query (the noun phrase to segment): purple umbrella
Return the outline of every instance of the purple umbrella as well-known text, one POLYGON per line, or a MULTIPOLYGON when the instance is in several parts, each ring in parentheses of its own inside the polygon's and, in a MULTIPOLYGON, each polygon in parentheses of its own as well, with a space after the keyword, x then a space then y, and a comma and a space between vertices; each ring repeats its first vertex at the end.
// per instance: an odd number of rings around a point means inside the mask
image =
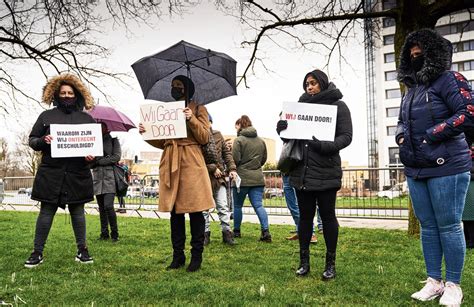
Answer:
POLYGON ((137 128, 134 124, 126 115, 119 111, 113 108, 109 107, 96 105, 93 109, 88 111, 91 116, 98 122, 105 123, 109 131, 128 131, 133 128, 137 128))

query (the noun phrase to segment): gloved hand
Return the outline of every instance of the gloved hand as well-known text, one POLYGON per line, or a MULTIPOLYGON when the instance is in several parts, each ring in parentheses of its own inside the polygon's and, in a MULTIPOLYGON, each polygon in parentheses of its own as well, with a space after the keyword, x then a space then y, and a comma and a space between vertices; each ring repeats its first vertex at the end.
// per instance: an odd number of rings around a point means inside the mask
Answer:
POLYGON ((309 141, 309 146, 312 151, 319 152, 321 149, 321 141, 319 140, 314 136, 312 136, 312 141, 309 141))
POLYGON ((280 134, 280 132, 287 129, 288 125, 288 122, 285 120, 279 120, 277 123, 276 130, 278 134, 279 136, 280 134))

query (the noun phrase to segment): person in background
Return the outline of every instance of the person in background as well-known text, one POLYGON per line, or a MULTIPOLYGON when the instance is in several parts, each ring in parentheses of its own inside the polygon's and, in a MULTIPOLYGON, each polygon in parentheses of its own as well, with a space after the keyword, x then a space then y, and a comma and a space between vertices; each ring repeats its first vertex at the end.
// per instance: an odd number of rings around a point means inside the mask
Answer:
POLYGON ((111 238, 113 242, 117 242, 119 238, 117 218, 114 208, 114 203, 116 191, 114 169, 114 165, 120 161, 121 157, 121 147, 118 139, 111 136, 106 124, 101 122, 102 129, 103 147, 103 157, 97 157, 91 166, 93 176, 94 190, 99 208, 101 230, 99 239, 104 240, 111 238), (109 232, 109 224, 110 226, 110 235, 109 232))
POLYGON ((90 256, 86 241, 86 222, 84 208, 84 204, 93 200, 93 184, 89 164, 95 157, 91 156, 63 158, 52 158, 51 153, 51 142, 53 138, 50 133, 50 124, 88 124, 95 123, 94 119, 82 109, 91 109, 94 104, 91 94, 79 78, 74 75, 66 73, 50 79, 43 89, 42 101, 50 106, 51 102, 55 107, 41 113, 35 123, 29 136, 29 146, 36 151, 41 151, 42 157, 34 181, 31 198, 41 202, 40 212, 37 219, 34 242, 34 250, 23 266, 30 268, 36 267, 43 262, 43 251, 58 207, 65 209, 67 204, 70 214, 77 247, 77 252, 75 260, 81 263, 92 263, 94 259, 90 256))
MULTIPOLYGON (((470 172, 470 180, 468 189, 466 197, 465 206, 463 212, 462 218, 464 235, 467 249, 474 249, 474 162, 470 172)), ((474 129, 469 129, 465 132, 466 136, 466 140, 470 149, 471 157, 474 161, 474 148, 473 144, 474 140, 474 129)))
MULTIPOLYGON (((235 179, 237 176, 235 164, 232 157, 232 153, 228 148, 221 133, 211 127, 216 147, 217 155, 219 162, 218 164, 207 164, 207 167, 213 191, 213 195, 222 229, 222 237, 224 244, 233 245, 235 244, 230 226, 230 215, 227 197, 226 183, 225 178, 227 174, 231 180, 235 179)), ((210 228, 209 214, 208 210, 203 212, 206 221, 204 245, 208 245, 210 242, 211 233, 210 228)), ((212 118, 209 114, 209 120, 212 126, 212 118)))
POLYGON ((260 241, 267 242, 271 242, 272 238, 269 229, 268 217, 262 201, 263 197, 265 182, 262 167, 265 163, 267 158, 267 151, 265 143, 262 139, 257 136, 257 132, 248 116, 242 115, 235 123, 238 137, 233 141, 232 152, 234 161, 237 167, 237 172, 241 179, 241 183, 239 188, 233 187, 234 211, 234 237, 241 238, 242 209, 245 199, 248 195, 250 202, 254 209, 260 222, 261 230, 260 241))
MULTIPOLYGON (((170 212, 171 239, 173 248, 173 259, 167 270, 177 269, 185 265, 185 257, 184 250, 186 238, 185 223, 185 213, 189 213, 191 230, 191 260, 186 270, 188 272, 195 272, 201 268, 204 245, 205 220, 202 212, 214 208, 214 203, 211 185, 201 146, 209 142, 210 134, 210 126, 207 109, 191 99, 194 94, 194 84, 187 76, 179 75, 173 78, 171 85, 171 95, 176 100, 186 100, 186 106, 183 110, 186 121, 187 137, 178 139, 147 140, 148 144, 163 150, 159 170, 160 175, 159 188, 159 211, 164 212, 170 212)), ((145 131, 144 126, 140 122, 139 131, 142 135, 145 131)))
POLYGON ((400 158, 405 167, 405 172, 415 215, 419 219, 421 226, 421 240, 427 275, 424 287, 410 296, 415 300, 426 301, 441 296, 439 301, 440 305, 460 306, 463 296, 460 284, 466 248, 461 223, 461 218, 470 180, 471 158, 463 131, 472 126, 474 110, 471 91, 467 81, 461 74, 449 70, 451 65, 452 49, 450 43, 434 30, 423 29, 409 34, 406 38, 400 54, 400 65, 398 71, 398 81, 404 84, 406 88, 400 107, 400 113, 395 138, 400 150, 400 158), (446 265, 446 283, 443 282, 442 271, 443 257, 446 265))
MULTIPOLYGON (((303 148, 303 159, 296 164, 295 168, 289 172, 290 184, 295 188, 296 192, 300 216, 298 231, 300 248, 300 265, 296 272, 296 276, 306 276, 310 270, 310 254, 309 247, 313 229, 313 222, 317 206, 319 208, 324 229, 323 233, 326 246, 326 264, 322 276, 322 280, 327 281, 336 278, 336 268, 335 264, 339 225, 336 216, 335 209, 337 192, 341 187, 342 173, 340 151, 348 146, 352 140, 352 124, 350 111, 346 104, 341 100, 342 94, 321 70, 315 70, 306 74, 303 80, 303 87, 305 91, 298 101, 302 103, 308 103, 316 105, 330 105, 337 106, 337 115, 334 141, 320 141, 314 136, 309 140, 299 140, 295 143, 303 148)), ((287 120, 280 120, 277 124, 277 134, 288 128, 287 120)))
MULTIPOLYGON (((126 213, 126 210, 124 197, 126 196, 126 191, 125 194, 122 195, 116 194, 119 204, 119 209, 116 210, 116 212, 121 213, 126 213)), ((131 178, 129 168, 123 161, 119 161, 118 165, 124 170, 126 179, 128 184, 130 184, 131 180, 131 178)))

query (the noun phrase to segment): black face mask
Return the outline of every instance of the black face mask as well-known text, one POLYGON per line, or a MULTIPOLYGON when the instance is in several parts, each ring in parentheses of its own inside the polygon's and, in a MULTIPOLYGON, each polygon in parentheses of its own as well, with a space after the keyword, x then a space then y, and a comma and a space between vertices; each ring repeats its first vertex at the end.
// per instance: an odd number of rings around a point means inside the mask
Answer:
POLYGON ((77 98, 75 97, 60 97, 59 99, 59 103, 64 106, 66 107, 70 107, 75 105, 77 100, 77 98))
POLYGON ((412 58, 411 59, 411 66, 414 72, 417 72, 421 70, 423 66, 424 62, 424 55, 419 55, 419 56, 412 58))
POLYGON ((177 100, 181 99, 184 95, 183 90, 185 89, 177 87, 172 87, 171 90, 171 96, 176 100, 177 100))

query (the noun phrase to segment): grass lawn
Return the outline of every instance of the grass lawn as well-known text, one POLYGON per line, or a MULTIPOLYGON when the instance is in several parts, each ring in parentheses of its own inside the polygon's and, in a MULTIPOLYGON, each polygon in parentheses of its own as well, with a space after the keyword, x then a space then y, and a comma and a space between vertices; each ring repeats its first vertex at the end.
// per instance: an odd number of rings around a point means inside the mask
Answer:
MULTIPOLYGON (((413 305, 409 295, 422 286, 419 282, 425 278, 423 261, 419 241, 408 237, 401 231, 341 229, 337 263, 337 280, 329 282, 320 281, 320 277, 324 264, 324 245, 322 235, 319 243, 312 246, 311 272, 308 278, 298 278, 293 274, 298 264, 298 242, 287 242, 284 238, 294 228, 290 226, 271 226, 274 243, 258 243, 259 227, 253 224, 243 224, 242 237, 234 248, 222 245, 218 224, 212 224, 212 242, 205 251, 203 269, 195 273, 186 273, 184 269, 166 272, 165 267, 170 261, 171 249, 168 220, 146 219, 119 217, 121 241, 116 243, 98 241, 99 216, 87 216, 89 247, 96 263, 89 265, 82 265, 74 261, 75 249, 71 225, 65 215, 57 214, 45 251, 45 263, 34 269, 24 269, 23 263, 31 252, 36 214, 0 211, 0 302, 37 305, 99 305, 136 304, 225 305, 300 305, 304 304, 363 305, 413 305)), ((467 255, 462 285, 465 293, 465 306, 474 306, 474 254, 471 250, 467 255)), ((438 305, 436 301, 419 305, 438 305)))

